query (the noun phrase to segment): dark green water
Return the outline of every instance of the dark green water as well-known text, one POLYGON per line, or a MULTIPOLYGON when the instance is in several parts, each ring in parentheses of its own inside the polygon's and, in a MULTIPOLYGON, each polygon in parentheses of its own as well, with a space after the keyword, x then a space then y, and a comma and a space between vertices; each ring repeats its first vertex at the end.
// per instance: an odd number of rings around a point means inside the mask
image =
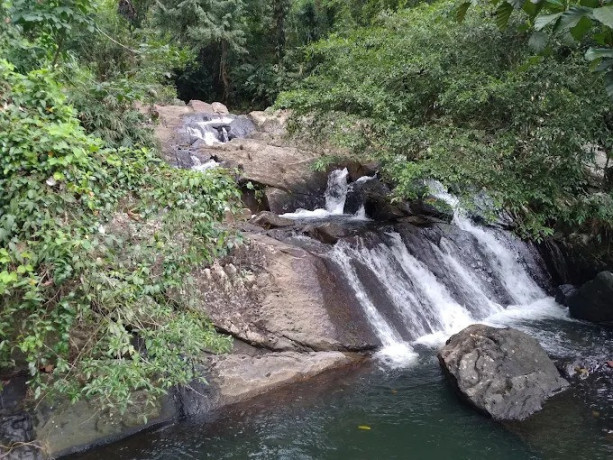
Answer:
MULTIPOLYGON (((411 368, 398 371, 382 370, 371 364, 358 369, 338 371, 232 408, 202 419, 195 419, 136 436, 118 443, 74 458, 79 460, 110 459, 348 459, 613 459, 613 434, 607 432, 613 427, 613 421, 590 407, 579 388, 557 396, 546 405, 545 410, 526 423, 506 427, 491 421, 462 403, 445 382, 431 350, 423 349, 420 353, 420 362, 411 368), (366 425, 369 430, 359 428, 366 425)), ((608 395, 601 403, 607 404, 608 395)))

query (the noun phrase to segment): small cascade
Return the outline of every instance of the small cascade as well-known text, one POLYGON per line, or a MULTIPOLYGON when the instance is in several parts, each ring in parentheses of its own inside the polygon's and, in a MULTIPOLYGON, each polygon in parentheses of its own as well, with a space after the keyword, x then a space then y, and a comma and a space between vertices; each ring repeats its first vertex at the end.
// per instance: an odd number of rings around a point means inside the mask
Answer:
POLYGON ((326 211, 327 211, 331 214, 343 214, 348 188, 347 178, 348 174, 347 167, 341 170, 339 169, 331 172, 328 178, 327 187, 325 194, 326 211))
POLYGON ((212 146, 229 141, 228 128, 235 118, 227 117, 205 117, 205 119, 192 120, 187 123, 184 129, 189 136, 192 142, 202 141, 207 146, 212 146))
POLYGON ((196 171, 203 172, 219 166, 219 163, 213 159, 211 159, 202 163, 200 159, 194 155, 191 156, 192 164, 191 169, 196 171))
POLYGON ((224 143, 229 141, 229 138, 227 129, 224 125, 224 127, 221 127, 221 141, 224 142, 224 143))
POLYGON ((323 219, 334 216, 344 217, 354 220, 368 220, 363 204, 355 214, 345 214, 344 210, 348 192, 357 183, 362 183, 374 178, 369 176, 362 177, 352 184, 348 184, 348 172, 347 168, 332 170, 328 177, 326 190, 324 194, 325 198, 325 209, 320 208, 312 210, 299 209, 294 212, 282 214, 282 217, 293 219, 323 219))

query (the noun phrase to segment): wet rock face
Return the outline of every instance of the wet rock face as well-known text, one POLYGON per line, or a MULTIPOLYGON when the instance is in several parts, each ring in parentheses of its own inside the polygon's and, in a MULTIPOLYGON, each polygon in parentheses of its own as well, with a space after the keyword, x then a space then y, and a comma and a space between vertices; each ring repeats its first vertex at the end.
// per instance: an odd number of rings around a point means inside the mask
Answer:
POLYGON ((554 293, 556 302, 560 303, 561 305, 568 306, 569 297, 570 298, 576 294, 577 289, 574 285, 568 284, 563 284, 556 288, 554 293))
POLYGON ((569 384, 560 375, 554 364, 536 340, 521 332, 510 328, 499 329, 483 325, 472 325, 451 337, 437 355, 444 371, 463 397, 474 407, 499 421, 523 420, 541 409, 546 399, 566 388, 569 384))
POLYGON ((26 382, 27 378, 24 374, 8 377, 0 376, 3 381, 3 387, 0 393, 0 460, 37 460, 42 458, 41 450, 38 443, 34 442, 35 434, 31 415, 22 407, 26 392, 26 382))
POLYGON ((613 272, 604 271, 599 273, 594 280, 587 282, 569 296, 566 300, 571 316, 576 318, 594 322, 609 326, 613 326, 613 272))
MULTIPOLYGON (((207 314, 216 327, 253 346, 276 351, 321 351, 370 350, 379 344, 359 308, 353 308, 352 300, 342 297, 346 289, 331 268, 326 266, 322 259, 301 248, 284 243, 260 234, 248 234, 249 244, 235 254, 232 259, 223 264, 217 263, 193 274, 196 285, 188 288, 198 304, 207 314)), ((177 295, 189 295, 182 291, 177 295)))

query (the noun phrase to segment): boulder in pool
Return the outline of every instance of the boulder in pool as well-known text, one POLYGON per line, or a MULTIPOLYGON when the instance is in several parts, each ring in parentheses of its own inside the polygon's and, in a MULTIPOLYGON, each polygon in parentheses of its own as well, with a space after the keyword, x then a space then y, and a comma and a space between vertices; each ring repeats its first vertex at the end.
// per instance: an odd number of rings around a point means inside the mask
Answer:
POLYGON ((514 329, 506 328, 501 329, 477 324, 468 327, 451 337, 437 355, 444 371, 462 396, 474 407, 499 421, 523 420, 540 410, 545 400, 564 389, 569 385, 560 375, 554 364, 537 341, 526 334, 514 329))
POLYGON ((580 319, 611 326, 613 323, 613 273, 608 271, 604 271, 598 274, 596 278, 584 284, 570 296, 566 300, 571 316, 580 319))

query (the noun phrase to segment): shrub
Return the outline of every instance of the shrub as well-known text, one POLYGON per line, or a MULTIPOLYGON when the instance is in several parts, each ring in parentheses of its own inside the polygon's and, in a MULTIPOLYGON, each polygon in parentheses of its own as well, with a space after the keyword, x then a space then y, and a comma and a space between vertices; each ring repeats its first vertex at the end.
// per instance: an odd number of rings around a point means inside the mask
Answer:
POLYGON ((84 397, 94 398, 110 409, 125 410, 135 390, 146 389, 153 399, 175 384, 185 384, 197 376, 194 367, 207 352, 223 352, 231 348, 230 338, 218 335, 201 311, 186 298, 177 299, 173 292, 188 281, 191 269, 232 248, 237 239, 218 224, 239 196, 231 177, 221 172, 203 174, 170 168, 145 148, 104 149, 101 141, 85 133, 52 74, 44 69, 19 75, 7 61, 0 60, 0 179, 0 311, 0 367, 28 366, 35 397, 56 393, 74 400, 84 397))

